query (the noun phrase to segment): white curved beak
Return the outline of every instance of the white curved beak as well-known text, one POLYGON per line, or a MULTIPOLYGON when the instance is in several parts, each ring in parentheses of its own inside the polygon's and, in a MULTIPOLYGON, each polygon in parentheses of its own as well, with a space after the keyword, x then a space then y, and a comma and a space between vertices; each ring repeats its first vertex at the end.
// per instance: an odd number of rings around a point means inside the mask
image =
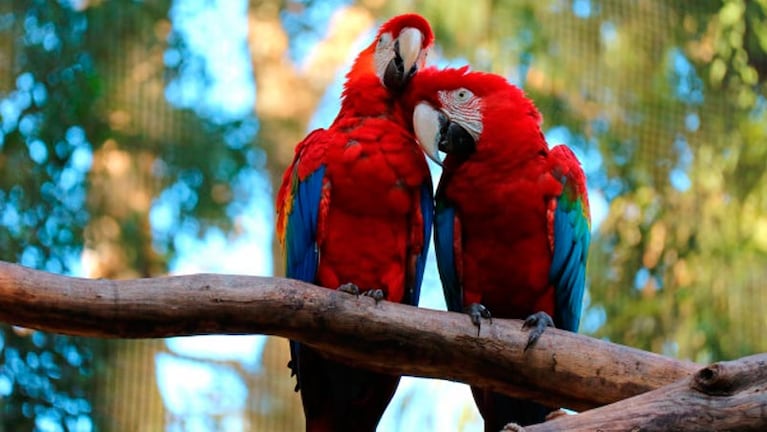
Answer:
POLYGON ((442 162, 440 158, 438 149, 440 138, 440 121, 441 113, 433 108, 431 105, 425 102, 421 102, 416 106, 413 116, 413 124, 416 137, 421 147, 428 157, 441 166, 442 162))
POLYGON ((403 61, 404 71, 406 74, 420 58, 423 40, 423 34, 418 30, 411 27, 407 27, 402 30, 397 38, 399 45, 399 54, 403 61))

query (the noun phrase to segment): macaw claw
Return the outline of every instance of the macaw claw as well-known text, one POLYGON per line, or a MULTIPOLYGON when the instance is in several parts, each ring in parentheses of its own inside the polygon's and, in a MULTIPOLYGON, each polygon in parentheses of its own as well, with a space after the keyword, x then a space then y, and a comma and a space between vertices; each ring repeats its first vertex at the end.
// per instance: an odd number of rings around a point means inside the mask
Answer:
POLYGON ((362 293, 363 296, 370 297, 374 299, 376 304, 377 304, 382 300, 386 297, 385 296, 384 292, 380 289, 372 289, 374 290, 369 290, 362 293))
POLYGON ((490 311, 483 305, 478 303, 472 303, 465 308, 464 311, 466 313, 470 316, 472 322, 477 328, 477 336, 479 336, 481 327, 481 319, 484 318, 489 320, 489 323, 492 323, 492 319, 490 311))
POLYGON ((374 299, 376 304, 385 298, 384 292, 380 289, 376 289, 368 290, 363 292, 356 284, 352 283, 345 283, 337 287, 337 291, 344 292, 358 297, 361 295, 366 297, 370 297, 374 299))
POLYGON ((555 327, 552 319, 546 312, 540 311, 529 316, 524 320, 523 329, 531 328, 531 329, 526 346, 525 345, 524 351, 526 351, 533 346, 544 332, 547 327, 555 327))
POLYGON ((337 288, 337 291, 339 291, 347 293, 355 296, 359 296, 360 294, 360 289, 356 284, 352 283, 344 283, 337 288))

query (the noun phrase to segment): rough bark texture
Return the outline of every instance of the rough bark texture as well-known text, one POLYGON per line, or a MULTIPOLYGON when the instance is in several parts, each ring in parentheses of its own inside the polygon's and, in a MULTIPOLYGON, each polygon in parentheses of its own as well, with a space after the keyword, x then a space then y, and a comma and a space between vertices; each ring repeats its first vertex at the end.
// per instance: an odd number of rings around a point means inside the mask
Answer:
POLYGON ((530 432, 579 431, 767 431, 767 354, 759 354, 738 360, 716 363, 701 369, 692 376, 665 387, 609 405, 572 416, 563 416, 545 423, 511 430, 530 432))
POLYGON ((694 373, 701 366, 555 329, 548 329, 535 346, 524 353, 527 334, 518 320, 483 321, 479 337, 467 315, 417 308, 342 293, 283 278, 204 274, 123 281, 82 279, 55 275, 0 262, 0 322, 61 333, 100 337, 139 338, 203 334, 235 334, 256 333, 283 336, 322 348, 344 360, 383 372, 453 380, 486 387, 514 396, 530 398, 549 405, 584 410, 614 402, 664 386, 694 373))

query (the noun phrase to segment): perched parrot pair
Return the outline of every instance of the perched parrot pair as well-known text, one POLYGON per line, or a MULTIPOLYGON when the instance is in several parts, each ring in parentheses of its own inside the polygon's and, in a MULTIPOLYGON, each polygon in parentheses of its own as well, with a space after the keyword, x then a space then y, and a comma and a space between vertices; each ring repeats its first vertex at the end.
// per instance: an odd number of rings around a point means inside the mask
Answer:
MULTIPOLYGON (((285 173, 277 198, 277 233, 286 253, 286 276, 322 286, 417 306, 433 221, 437 259, 449 311, 467 312, 478 327, 484 317, 527 318, 532 345, 548 324, 576 332, 579 320, 589 239, 589 214, 584 175, 575 156, 564 146, 549 149, 540 130, 541 117, 532 102, 500 76, 461 69, 425 68, 426 58, 434 38, 428 22, 418 15, 405 13, 382 24, 373 43, 359 54, 347 76, 340 112, 328 129, 316 129, 297 145, 293 162, 285 173), (444 166, 435 206, 430 175, 423 152, 444 166), (447 154, 443 163, 438 156, 438 149, 447 154)), ((297 376, 308 431, 374 431, 399 382, 400 378, 343 365, 309 347, 291 340, 291 368, 297 376)), ((550 409, 475 388, 471 389, 488 430, 498 431, 507 423, 529 424, 542 421, 550 409)))

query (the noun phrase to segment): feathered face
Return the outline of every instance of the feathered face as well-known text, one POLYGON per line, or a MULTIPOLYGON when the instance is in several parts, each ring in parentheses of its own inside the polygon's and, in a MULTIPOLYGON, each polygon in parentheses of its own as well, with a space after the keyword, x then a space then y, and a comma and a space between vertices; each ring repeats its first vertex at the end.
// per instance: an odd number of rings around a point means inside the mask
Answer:
POLYGON ((392 18, 381 26, 376 39, 368 49, 373 49, 373 62, 375 73, 386 87, 391 90, 398 91, 404 89, 417 70, 424 68, 429 49, 433 42, 433 34, 429 23, 421 16, 414 14, 405 14, 392 18))
POLYGON ((479 72, 469 72, 467 66, 459 69, 450 69, 438 70, 434 68, 425 69, 418 74, 412 83, 413 91, 411 96, 416 102, 413 119, 416 136, 421 146, 429 157, 441 164, 441 160, 438 151, 464 158, 468 158, 478 150, 478 144, 489 129, 497 135, 508 136, 511 128, 505 128, 521 118, 537 130, 540 119, 540 115, 530 100, 524 97, 520 90, 507 82, 505 78, 498 75, 479 72))

